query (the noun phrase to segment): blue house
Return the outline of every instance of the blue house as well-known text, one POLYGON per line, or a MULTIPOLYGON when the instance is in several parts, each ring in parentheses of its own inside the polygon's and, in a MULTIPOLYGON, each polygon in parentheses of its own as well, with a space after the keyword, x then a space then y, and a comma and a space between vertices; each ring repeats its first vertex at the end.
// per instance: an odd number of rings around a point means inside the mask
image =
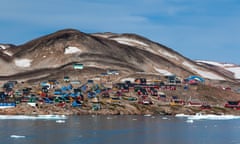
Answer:
POLYGON ((184 80, 187 82, 193 80, 203 83, 205 82, 205 79, 199 76, 193 75, 191 76, 190 76, 184 80))

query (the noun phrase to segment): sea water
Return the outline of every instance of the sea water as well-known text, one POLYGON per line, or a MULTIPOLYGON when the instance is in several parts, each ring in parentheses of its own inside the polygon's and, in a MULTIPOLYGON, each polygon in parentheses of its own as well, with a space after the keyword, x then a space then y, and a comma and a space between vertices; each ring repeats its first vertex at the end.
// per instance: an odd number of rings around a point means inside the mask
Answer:
POLYGON ((5 120, 3 115, 0 121, 0 129, 1 143, 33 144, 236 144, 240 143, 239 130, 240 132, 240 119, 216 120, 198 119, 200 120, 190 120, 186 117, 164 116, 159 116, 155 115, 149 116, 102 116, 91 115, 87 116, 73 116, 63 117, 49 116, 35 118, 18 117, 18 119, 15 117, 11 118, 8 116, 5 120))

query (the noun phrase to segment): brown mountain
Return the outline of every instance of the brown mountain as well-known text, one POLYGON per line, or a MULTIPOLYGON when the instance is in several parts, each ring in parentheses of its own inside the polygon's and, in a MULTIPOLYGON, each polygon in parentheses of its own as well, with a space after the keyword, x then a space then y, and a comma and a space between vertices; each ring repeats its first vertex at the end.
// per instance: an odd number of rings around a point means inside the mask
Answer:
POLYGON ((167 75, 174 74, 183 79, 191 75, 199 75, 207 79, 214 81, 224 81, 237 82, 231 73, 210 67, 206 65, 201 65, 183 56, 177 52, 165 46, 138 35, 132 34, 97 33, 93 34, 88 34, 72 29, 66 29, 35 39, 24 44, 16 46, 12 45, 5 45, 0 51, 0 62, 1 68, 0 75, 0 79, 4 80, 13 79, 29 79, 44 78, 56 75, 62 72, 69 72, 70 75, 73 70, 72 65, 74 63, 82 63, 89 72, 99 73, 107 70, 108 69, 115 69, 126 75, 138 73, 157 75, 167 75))

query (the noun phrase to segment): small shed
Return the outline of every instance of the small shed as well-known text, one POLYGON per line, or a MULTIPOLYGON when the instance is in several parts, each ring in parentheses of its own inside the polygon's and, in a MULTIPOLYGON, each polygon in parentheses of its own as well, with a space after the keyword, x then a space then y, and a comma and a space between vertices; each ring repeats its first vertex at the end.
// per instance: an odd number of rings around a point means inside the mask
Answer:
POLYGON ((84 68, 83 64, 79 63, 75 63, 74 65, 73 63, 73 68, 76 69, 83 69, 84 68))

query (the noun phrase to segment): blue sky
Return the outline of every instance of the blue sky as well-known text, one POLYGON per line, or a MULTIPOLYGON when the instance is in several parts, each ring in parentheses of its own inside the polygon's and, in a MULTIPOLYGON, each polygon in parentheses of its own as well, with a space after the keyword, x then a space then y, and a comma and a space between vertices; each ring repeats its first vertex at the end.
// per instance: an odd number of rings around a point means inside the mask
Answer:
POLYGON ((0 9, 0 43, 5 43, 22 44, 35 38, 66 28, 73 28, 87 33, 104 32, 127 33, 135 33, 167 46, 187 57, 191 59, 212 60, 222 62, 228 62, 240 64, 240 1, 238 0, 123 0, 119 1, 109 0, 43 0, 39 1, 27 0, 1 0, 0 9))

